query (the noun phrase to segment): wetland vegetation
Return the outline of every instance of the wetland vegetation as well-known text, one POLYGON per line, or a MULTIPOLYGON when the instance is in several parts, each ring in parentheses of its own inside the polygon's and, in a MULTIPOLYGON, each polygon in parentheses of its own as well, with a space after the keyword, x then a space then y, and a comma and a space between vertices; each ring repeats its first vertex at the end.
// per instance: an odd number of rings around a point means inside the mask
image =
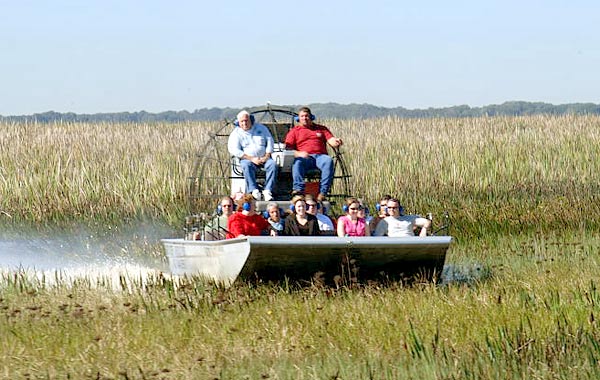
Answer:
MULTIPOLYGON (((225 290, 188 279, 176 281, 159 272, 115 285, 84 277, 76 281, 47 281, 27 276, 22 270, 0 273, 0 378, 83 379, 359 379, 450 379, 506 378, 598 379, 600 352, 598 269, 600 246, 598 239, 600 164, 596 158, 600 144, 600 116, 543 116, 403 119, 392 117, 364 120, 324 120, 325 124, 345 140, 344 155, 354 179, 353 191, 372 205, 382 193, 398 194, 408 212, 432 212, 435 216, 449 210, 453 223, 450 232, 456 239, 447 256, 447 265, 460 275, 443 284, 356 284, 335 288, 312 284, 238 284, 225 290)), ((4 123, 0 124, 0 224, 4 236, 14 236, 25 230, 53 234, 56 228, 72 229, 74 225, 105 231, 132 225, 160 225, 162 230, 177 235, 186 211, 185 182, 211 123, 138 124, 130 123, 4 123)), ((135 255, 161 256, 158 236, 135 248, 135 255)))

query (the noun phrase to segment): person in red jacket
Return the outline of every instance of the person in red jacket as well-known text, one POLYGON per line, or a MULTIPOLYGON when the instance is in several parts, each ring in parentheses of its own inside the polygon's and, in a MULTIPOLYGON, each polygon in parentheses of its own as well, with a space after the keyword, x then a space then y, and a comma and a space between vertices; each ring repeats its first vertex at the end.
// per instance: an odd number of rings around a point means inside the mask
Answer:
POLYGON ((276 235, 268 222, 263 216, 256 213, 256 205, 255 200, 251 194, 245 194, 241 199, 237 200, 237 212, 236 212, 228 218, 228 232, 227 237, 228 239, 246 236, 258 236, 263 235, 264 232, 274 236, 276 235))

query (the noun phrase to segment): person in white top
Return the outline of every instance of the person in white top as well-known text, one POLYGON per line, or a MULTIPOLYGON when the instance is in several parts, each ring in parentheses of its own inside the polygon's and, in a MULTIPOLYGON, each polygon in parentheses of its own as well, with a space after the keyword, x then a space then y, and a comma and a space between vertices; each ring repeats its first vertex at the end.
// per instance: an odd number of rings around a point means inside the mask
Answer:
POLYGON ((239 126, 234 129, 231 133, 228 140, 228 152, 239 159, 246 184, 246 193, 251 193, 256 200, 260 200, 260 192, 257 185, 256 178, 256 170, 260 167, 264 167, 266 174, 265 184, 262 195, 265 201, 271 201, 273 197, 272 193, 277 173, 277 166, 275 162, 271 157, 274 147, 274 140, 268 128, 262 124, 254 123, 254 118, 245 110, 238 112, 237 119, 239 126))
POLYGON ((321 202, 317 202, 311 194, 306 194, 305 199, 307 209, 307 213, 317 216, 318 225, 321 232, 326 232, 322 234, 327 236, 329 231, 332 236, 334 229, 333 221, 326 215, 322 213, 323 207, 321 202))
POLYGON ((377 236, 404 237, 415 236, 414 230, 418 227, 422 227, 419 236, 423 237, 427 235, 427 230, 431 225, 431 221, 418 215, 403 215, 401 205, 397 199, 391 198, 387 203, 387 211, 389 215, 378 223, 374 235, 377 236))

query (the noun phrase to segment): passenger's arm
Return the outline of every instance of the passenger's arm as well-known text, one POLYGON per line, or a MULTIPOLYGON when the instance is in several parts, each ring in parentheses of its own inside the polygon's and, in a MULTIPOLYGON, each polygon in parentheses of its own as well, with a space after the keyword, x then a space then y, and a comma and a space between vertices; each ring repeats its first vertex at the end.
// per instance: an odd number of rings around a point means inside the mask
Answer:
POLYGON ((315 217, 312 221, 311 223, 313 224, 313 232, 314 236, 319 236, 321 235, 321 231, 319 226, 318 219, 315 217))
POLYGON ((293 129, 291 130, 290 130, 286 136, 285 140, 286 150, 293 150, 294 152, 294 157, 297 158, 306 158, 310 155, 307 152, 298 150, 297 147, 297 143, 296 139, 295 130, 293 129))
POLYGON ((385 236, 387 233, 387 223, 384 218, 383 220, 379 221, 375 230, 374 236, 385 236))
POLYGON ((263 161, 262 158, 254 156, 251 156, 244 153, 240 159, 243 159, 248 160, 255 164, 256 165, 260 165, 266 161, 267 160, 263 161))
POLYGON ((272 225, 269 223, 267 219, 261 217, 262 221, 260 227, 262 231, 260 232, 264 232, 267 234, 271 236, 275 236, 277 235, 272 225))
POLYGON ((266 140, 265 153, 260 159, 261 164, 264 164, 270 158, 272 153, 274 150, 274 140, 269 130, 265 126, 266 136, 266 140))
POLYGON ((259 161, 262 165, 263 164, 270 159, 271 155, 271 153, 270 152, 266 152, 264 156, 260 157, 259 161))
POLYGON ((239 137, 237 135, 234 130, 230 135, 228 139, 228 150, 231 155, 236 157, 240 159, 243 159, 244 151, 241 149, 241 145, 239 141, 239 137))
POLYGON ((267 128, 268 135, 267 133, 266 144, 266 149, 265 147, 266 152, 270 155, 274 150, 274 141, 273 137, 267 128))
POLYGON ((365 223, 365 236, 371 236, 371 232, 369 223, 365 223))
POLYGON ((307 158, 309 156, 308 152, 302 151, 294 150, 294 157, 299 158, 297 157, 303 158, 307 158))
POLYGON ((284 222, 284 226, 283 235, 286 236, 291 236, 293 235, 292 226, 292 220, 288 217, 287 217, 284 222))
POLYGON ((228 228, 230 236, 237 237, 244 236, 244 234, 245 230, 242 222, 239 218, 231 217, 230 218, 228 222, 228 228))
POLYGON ((295 135, 293 130, 290 130, 287 134, 284 141, 286 151, 287 150, 295 150, 296 148, 296 146, 295 135))
POLYGON ((345 237, 346 233, 345 232, 345 227, 343 219, 342 220, 343 216, 342 215, 339 219, 338 217, 337 228, 337 236, 340 237, 345 237))
POLYGON ((415 218, 415 225, 422 228, 421 229, 419 236, 423 237, 427 236, 427 231, 430 227, 432 222, 428 219, 420 217, 415 218))

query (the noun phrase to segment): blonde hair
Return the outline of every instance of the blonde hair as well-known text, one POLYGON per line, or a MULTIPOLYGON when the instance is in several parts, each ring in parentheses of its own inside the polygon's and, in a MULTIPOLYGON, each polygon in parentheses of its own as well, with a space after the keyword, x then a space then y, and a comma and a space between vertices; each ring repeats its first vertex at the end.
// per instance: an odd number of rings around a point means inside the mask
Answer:
POLYGON ((293 210, 293 214, 295 214, 296 213, 295 204, 299 201, 306 203, 305 196, 303 195, 296 195, 291 199, 290 204, 292 206, 294 206, 293 210))
POLYGON ((301 200, 302 201, 306 202, 306 199, 304 195, 296 195, 291 199, 290 203, 293 205, 297 202, 301 200))

